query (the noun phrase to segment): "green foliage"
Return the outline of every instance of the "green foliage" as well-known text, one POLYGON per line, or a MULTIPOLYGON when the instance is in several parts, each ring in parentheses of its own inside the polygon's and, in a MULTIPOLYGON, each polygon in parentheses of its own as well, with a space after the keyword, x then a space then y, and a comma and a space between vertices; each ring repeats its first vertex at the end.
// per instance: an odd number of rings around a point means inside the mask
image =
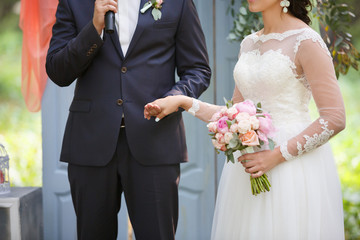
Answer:
POLYGON ((346 239, 356 240, 360 239, 360 193, 360 158, 359 154, 360 144, 358 140, 360 133, 360 128, 359 124, 360 120, 360 106, 359 102, 360 98, 358 90, 360 89, 360 83, 358 80, 360 76, 360 73, 351 69, 346 77, 342 77, 339 82, 343 95, 345 104, 347 120, 345 130, 331 140, 332 147, 337 161, 338 170, 343 190, 343 197, 344 215, 346 239))
POLYGON ((7 15, 7 17, 2 19, 0 23, 0 117, 0 142, 5 146, 10 158, 10 182, 12 186, 42 186, 42 154, 41 131, 41 117, 40 113, 31 113, 27 111, 20 91, 21 85, 21 54, 22 34, 18 27, 18 15, 11 13, 7 15))
POLYGON ((13 101, 3 101, 0 106, 0 114, 1 118, 0 125, 0 142, 5 146, 10 158, 10 182, 12 186, 42 186, 42 153, 41 130, 41 118, 40 113, 31 113, 27 111, 24 104, 20 104, 13 101))
POLYGON ((246 1, 241 1, 241 6, 238 11, 235 11, 234 7, 229 7, 229 11, 234 20, 234 25, 230 32, 228 36, 228 40, 233 41, 240 41, 246 36, 262 28, 263 26, 261 19, 262 19, 261 14, 259 13, 251 13, 247 8, 245 5, 246 1))
MULTIPOLYGON (((319 21, 321 29, 321 34, 323 39, 327 45, 332 55, 337 78, 341 72, 341 74, 346 75, 350 67, 358 70, 358 64, 360 61, 360 55, 358 51, 352 43, 352 35, 347 32, 351 22, 356 16, 350 11, 350 7, 344 3, 336 3, 336 0, 317 0, 317 7, 314 8, 313 13, 313 18, 319 21)), ((235 4, 234 0, 231 0, 229 11, 234 20, 233 26, 227 38, 231 41, 241 41, 247 35, 259 30, 263 27, 262 22, 262 17, 260 13, 251 13, 247 7, 247 1, 242 0, 239 10, 235 11, 235 4)))
POLYGON ((355 16, 350 10, 350 8, 347 4, 343 3, 338 3, 334 0, 318 0, 318 6, 316 9, 316 13, 314 17, 318 17, 321 28, 321 32, 322 36, 330 51, 332 55, 335 69, 338 77, 339 73, 346 75, 350 67, 352 67, 358 71, 358 63, 360 60, 360 55, 358 51, 352 43, 352 35, 347 32, 348 29, 352 20, 355 16))

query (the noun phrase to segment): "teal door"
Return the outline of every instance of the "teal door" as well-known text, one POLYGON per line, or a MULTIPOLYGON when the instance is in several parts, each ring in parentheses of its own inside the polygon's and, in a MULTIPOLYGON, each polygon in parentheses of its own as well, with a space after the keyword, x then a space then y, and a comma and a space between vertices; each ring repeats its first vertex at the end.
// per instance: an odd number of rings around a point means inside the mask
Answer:
MULTIPOLYGON (((59 162, 60 148, 68 110, 73 93, 73 86, 66 88, 60 88, 48 81, 42 104, 43 159, 43 186, 44 220, 44 238, 51 240, 67 240, 76 239, 76 224, 67 177, 67 164, 59 162)), ((179 224, 176 239, 181 240, 205 240, 210 239, 212 221, 217 185, 224 162, 223 156, 215 154, 206 128, 206 124, 184 112, 187 137, 187 142, 190 162, 181 165, 181 170, 179 212, 179 224)), ((206 38, 211 66, 214 72, 210 88, 202 95, 201 100, 211 103, 223 104, 223 97, 230 99, 233 91, 234 83, 232 74, 239 49, 239 43, 231 44, 225 39, 232 24, 232 19, 225 13, 230 0, 194 0, 197 8, 206 38)), ((119 240, 128 239, 131 234, 131 228, 129 228, 125 202, 119 214, 119 240)))

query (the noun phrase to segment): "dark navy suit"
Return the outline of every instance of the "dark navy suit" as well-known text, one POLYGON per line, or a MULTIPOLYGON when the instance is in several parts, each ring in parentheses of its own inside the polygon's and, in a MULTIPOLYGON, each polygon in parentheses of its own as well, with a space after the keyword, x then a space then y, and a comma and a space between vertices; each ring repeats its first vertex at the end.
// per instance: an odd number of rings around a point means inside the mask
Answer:
MULTIPOLYGON (((113 239, 116 233, 116 214, 119 209, 120 195, 124 191, 130 215, 137 239, 171 239, 176 229, 177 217, 177 187, 179 175, 179 163, 188 161, 183 123, 181 111, 170 115, 159 122, 144 119, 143 112, 145 104, 161 97, 181 94, 196 98, 208 87, 211 76, 204 37, 193 1, 189 0, 167 0, 163 3, 161 20, 155 21, 151 14, 151 9, 143 14, 139 13, 138 23, 127 53, 123 56, 117 33, 104 35, 102 40, 92 23, 94 0, 60 0, 56 15, 56 19, 46 61, 46 70, 51 80, 60 86, 67 86, 77 79, 74 95, 65 131, 60 160, 69 163, 69 178, 75 210, 77 215, 79 239, 113 239), (106 205, 108 209, 100 215, 96 205, 106 205), (125 128, 119 128, 124 114, 125 128), (175 81, 175 72, 179 77, 179 81, 175 81), (111 202, 110 198, 116 198, 115 202, 111 202), (172 190, 175 181, 176 190, 172 190), (154 176, 160 178, 155 181, 154 176), (152 185, 146 186, 152 181, 152 185)), ((141 0, 141 7, 145 4, 146 0, 141 0)))

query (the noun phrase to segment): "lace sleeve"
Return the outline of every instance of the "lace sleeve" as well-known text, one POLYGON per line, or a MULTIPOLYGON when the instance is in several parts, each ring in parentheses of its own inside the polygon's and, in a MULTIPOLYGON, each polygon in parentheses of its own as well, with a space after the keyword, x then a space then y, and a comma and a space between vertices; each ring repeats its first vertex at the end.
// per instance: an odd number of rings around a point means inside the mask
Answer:
MULTIPOLYGON (((223 106, 212 104, 207 103, 193 98, 192 106, 187 111, 194 116, 205 122, 209 122, 214 113, 215 113, 222 110, 220 109, 225 108, 224 104, 223 106)), ((243 98, 240 92, 236 86, 233 94, 232 101, 235 103, 243 101, 243 98)))
POLYGON ((315 36, 307 38, 303 38, 296 47, 297 55, 297 60, 311 89, 313 97, 316 103, 320 117, 309 126, 301 133, 280 146, 280 150, 283 156, 287 160, 291 160, 324 144, 333 136, 342 131, 345 127, 345 110, 341 93, 338 85, 331 57, 329 55, 328 50, 322 40, 318 40, 320 36, 315 36))

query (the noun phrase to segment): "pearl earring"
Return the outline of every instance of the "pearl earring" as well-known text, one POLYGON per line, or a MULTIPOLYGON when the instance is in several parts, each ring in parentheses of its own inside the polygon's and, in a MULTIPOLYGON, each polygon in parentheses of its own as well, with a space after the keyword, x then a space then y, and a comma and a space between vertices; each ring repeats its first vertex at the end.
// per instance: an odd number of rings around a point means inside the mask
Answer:
POLYGON ((283 0, 280 2, 280 6, 283 7, 283 12, 286 13, 288 12, 288 7, 290 6, 290 2, 287 0, 283 0))

